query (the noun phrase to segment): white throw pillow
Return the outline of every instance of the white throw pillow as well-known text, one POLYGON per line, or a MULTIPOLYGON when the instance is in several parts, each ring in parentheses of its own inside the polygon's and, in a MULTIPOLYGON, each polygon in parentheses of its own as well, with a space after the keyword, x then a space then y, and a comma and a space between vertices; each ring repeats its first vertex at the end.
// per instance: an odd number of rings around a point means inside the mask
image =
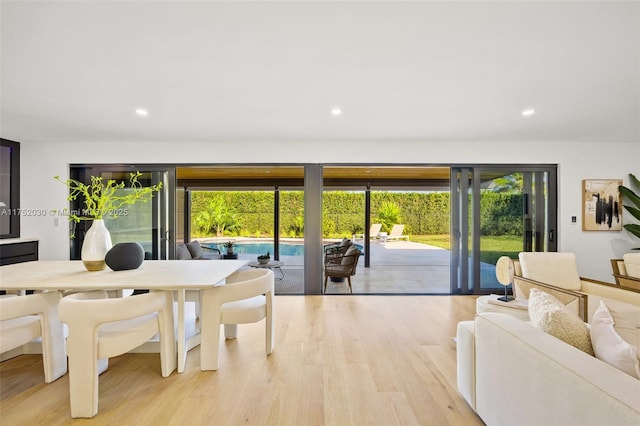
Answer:
POLYGON ((594 354, 589 329, 587 325, 575 314, 567 309, 563 303, 550 294, 533 287, 530 292, 528 305, 531 323, 537 328, 593 356, 594 354))
POLYGON ((636 378, 640 378, 640 361, 638 357, 638 347, 626 341, 621 336, 616 330, 614 318, 605 304, 601 300, 599 308, 594 313, 591 324, 591 337, 596 357, 610 365, 636 378))

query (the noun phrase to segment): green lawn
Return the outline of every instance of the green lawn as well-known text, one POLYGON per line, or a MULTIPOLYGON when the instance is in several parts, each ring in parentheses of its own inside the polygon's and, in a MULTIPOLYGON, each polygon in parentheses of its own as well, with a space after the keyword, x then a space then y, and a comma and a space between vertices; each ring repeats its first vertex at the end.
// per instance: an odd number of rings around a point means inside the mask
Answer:
POLYGON ((449 250, 450 248, 450 237, 449 233, 444 235, 411 235, 410 240, 414 242, 422 243, 431 245, 449 250))
MULTIPOLYGON (((486 263, 495 264, 498 258, 505 255, 510 257, 516 259, 519 252, 522 251, 522 237, 518 236, 485 236, 481 238, 481 261, 486 263)), ((431 245, 449 250, 450 248, 450 235, 413 235, 409 238, 412 241, 431 245)))

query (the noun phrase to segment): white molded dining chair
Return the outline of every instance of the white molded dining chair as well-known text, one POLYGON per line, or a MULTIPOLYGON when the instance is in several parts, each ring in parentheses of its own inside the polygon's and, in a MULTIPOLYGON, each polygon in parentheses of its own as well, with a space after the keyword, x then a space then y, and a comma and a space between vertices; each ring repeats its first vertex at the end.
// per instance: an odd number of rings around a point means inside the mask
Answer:
POLYGON ((60 319, 69 325, 69 333, 67 344, 69 363, 69 377, 71 412, 72 417, 94 417, 98 411, 98 377, 99 373, 98 361, 123 354, 141 345, 159 333, 160 337, 160 353, 162 376, 167 378, 177 366, 176 343, 174 329, 172 292, 158 291, 122 298, 104 298, 105 293, 101 291, 76 293, 65 297, 60 301, 60 319))
POLYGON ((58 307, 61 297, 59 291, 50 292, 19 296, 9 296, 0 298, 0 353, 17 348, 37 338, 42 336, 42 350, 45 382, 50 383, 67 373, 67 357, 66 359, 63 325, 58 316, 58 307))
POLYGON ((218 370, 219 363, 220 325, 224 324, 227 338, 235 338, 235 331, 226 332, 229 325, 252 323, 265 319, 266 326, 265 347, 267 355, 273 353, 274 345, 273 302, 274 288, 274 274, 270 269, 257 269, 237 271, 226 278, 226 284, 203 290, 202 304, 201 343, 200 347, 201 365, 201 370, 218 370))

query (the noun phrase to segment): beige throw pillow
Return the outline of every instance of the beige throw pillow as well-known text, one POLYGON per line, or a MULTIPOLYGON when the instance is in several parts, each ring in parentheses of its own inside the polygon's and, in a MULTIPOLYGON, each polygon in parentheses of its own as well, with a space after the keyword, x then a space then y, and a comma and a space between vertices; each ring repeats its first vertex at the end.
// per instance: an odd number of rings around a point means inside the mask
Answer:
POLYGON ((537 328, 593 356, 594 354, 588 326, 576 315, 568 310, 563 303, 550 294, 535 288, 531 288, 528 305, 531 323, 537 328))
POLYGON ((616 325, 614 317, 603 301, 593 315, 591 326, 591 337, 596 357, 606 363, 636 378, 640 378, 640 361, 638 357, 638 334, 637 330, 622 321, 619 328, 616 325), (632 343, 623 338, 618 331, 618 328, 629 339, 635 339, 636 341, 632 343))
POLYGON ((354 245, 351 245, 346 251, 344 256, 341 262, 342 265, 352 265, 355 261, 354 257, 350 255, 352 255, 359 251, 354 245))

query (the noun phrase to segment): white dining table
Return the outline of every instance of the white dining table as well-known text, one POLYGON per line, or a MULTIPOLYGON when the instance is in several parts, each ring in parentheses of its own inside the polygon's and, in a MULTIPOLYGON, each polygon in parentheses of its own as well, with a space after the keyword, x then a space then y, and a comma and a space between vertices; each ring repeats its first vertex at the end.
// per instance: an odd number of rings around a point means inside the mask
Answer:
MULTIPOLYGON (((222 285, 228 276, 245 265, 247 261, 237 260, 145 260, 137 270, 113 271, 108 268, 101 271, 87 271, 81 261, 55 261, 41 260, 0 266, 0 290, 83 291, 99 289, 108 290, 142 289, 172 291, 177 293, 178 318, 177 343, 178 373, 183 372, 190 343, 187 341, 185 321, 186 290, 203 290, 218 285, 222 285)), ((199 334, 195 337, 199 340, 199 334)))

